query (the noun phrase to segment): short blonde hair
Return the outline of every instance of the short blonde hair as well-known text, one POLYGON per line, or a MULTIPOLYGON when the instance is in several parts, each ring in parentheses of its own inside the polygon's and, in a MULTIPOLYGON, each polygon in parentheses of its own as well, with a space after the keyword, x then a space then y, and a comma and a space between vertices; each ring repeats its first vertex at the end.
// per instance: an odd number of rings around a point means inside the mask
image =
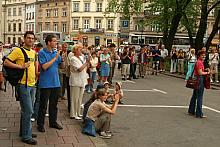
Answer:
POLYGON ((73 45, 73 46, 71 51, 75 53, 77 49, 82 48, 83 48, 82 44, 77 44, 73 45))

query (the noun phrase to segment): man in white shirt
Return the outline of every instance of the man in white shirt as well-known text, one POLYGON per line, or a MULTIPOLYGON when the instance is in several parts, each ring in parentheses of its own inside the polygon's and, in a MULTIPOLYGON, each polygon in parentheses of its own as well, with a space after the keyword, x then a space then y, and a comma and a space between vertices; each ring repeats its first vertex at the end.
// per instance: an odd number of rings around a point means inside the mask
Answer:
POLYGON ((165 72, 166 66, 165 62, 166 64, 166 58, 168 55, 168 51, 165 47, 165 45, 162 45, 161 48, 160 53, 161 51, 161 55, 160 66, 160 70, 161 72, 165 72))

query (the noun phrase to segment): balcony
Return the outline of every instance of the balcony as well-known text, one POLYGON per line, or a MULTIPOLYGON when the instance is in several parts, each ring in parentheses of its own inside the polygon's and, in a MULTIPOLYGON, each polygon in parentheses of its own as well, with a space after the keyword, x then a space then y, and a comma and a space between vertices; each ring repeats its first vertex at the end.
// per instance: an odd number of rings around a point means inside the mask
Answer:
POLYGON ((104 28, 99 29, 93 28, 83 29, 85 28, 79 28, 79 32, 82 33, 87 33, 100 34, 105 32, 104 29, 104 28))

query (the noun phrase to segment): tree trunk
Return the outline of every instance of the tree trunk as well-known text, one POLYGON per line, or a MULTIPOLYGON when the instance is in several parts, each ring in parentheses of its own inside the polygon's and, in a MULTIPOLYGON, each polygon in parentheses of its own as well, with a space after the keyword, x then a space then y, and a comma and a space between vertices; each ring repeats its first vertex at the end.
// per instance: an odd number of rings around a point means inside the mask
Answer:
POLYGON ((201 49, 202 49, 202 48, 204 45, 203 41, 205 33, 206 33, 207 26, 207 22, 208 16, 207 18, 208 14, 207 13, 208 9, 207 11, 208 1, 206 0, 201 0, 201 7, 202 5, 201 13, 201 17, 198 31, 197 32, 195 43, 195 46, 196 52, 201 49))
POLYGON ((211 44, 211 42, 214 37, 218 31, 219 29, 220 31, 220 27, 217 25, 219 25, 220 17, 220 10, 218 10, 217 16, 215 20, 215 24, 214 25, 211 33, 207 41, 205 46, 207 49, 208 50, 211 44))
POLYGON ((185 25, 185 26, 188 32, 189 37, 190 45, 191 48, 195 48, 195 44, 194 43, 192 31, 189 25, 189 22, 187 17, 185 13, 183 16, 184 17, 185 25))
POLYGON ((166 47, 168 50, 171 50, 173 43, 174 37, 175 39, 175 35, 177 31, 179 25, 180 19, 181 21, 182 14, 180 12, 176 12, 172 20, 170 28, 169 33, 167 40, 166 47))

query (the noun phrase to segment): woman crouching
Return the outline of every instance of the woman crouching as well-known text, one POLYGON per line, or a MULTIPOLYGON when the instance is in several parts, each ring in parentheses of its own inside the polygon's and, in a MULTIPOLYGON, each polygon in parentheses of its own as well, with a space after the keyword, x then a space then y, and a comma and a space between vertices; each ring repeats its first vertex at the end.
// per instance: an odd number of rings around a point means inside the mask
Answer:
POLYGON ((117 108, 118 103, 120 98, 119 94, 115 94, 114 97, 115 100, 112 106, 109 106, 105 104, 105 102, 108 97, 108 96, 107 92, 103 89, 102 89, 97 92, 97 98, 90 106, 88 110, 86 119, 85 120, 85 124, 87 124, 87 121, 90 122, 92 121, 96 132, 99 132, 101 138, 107 139, 111 138, 112 135, 110 131, 111 115, 115 113, 117 108))

